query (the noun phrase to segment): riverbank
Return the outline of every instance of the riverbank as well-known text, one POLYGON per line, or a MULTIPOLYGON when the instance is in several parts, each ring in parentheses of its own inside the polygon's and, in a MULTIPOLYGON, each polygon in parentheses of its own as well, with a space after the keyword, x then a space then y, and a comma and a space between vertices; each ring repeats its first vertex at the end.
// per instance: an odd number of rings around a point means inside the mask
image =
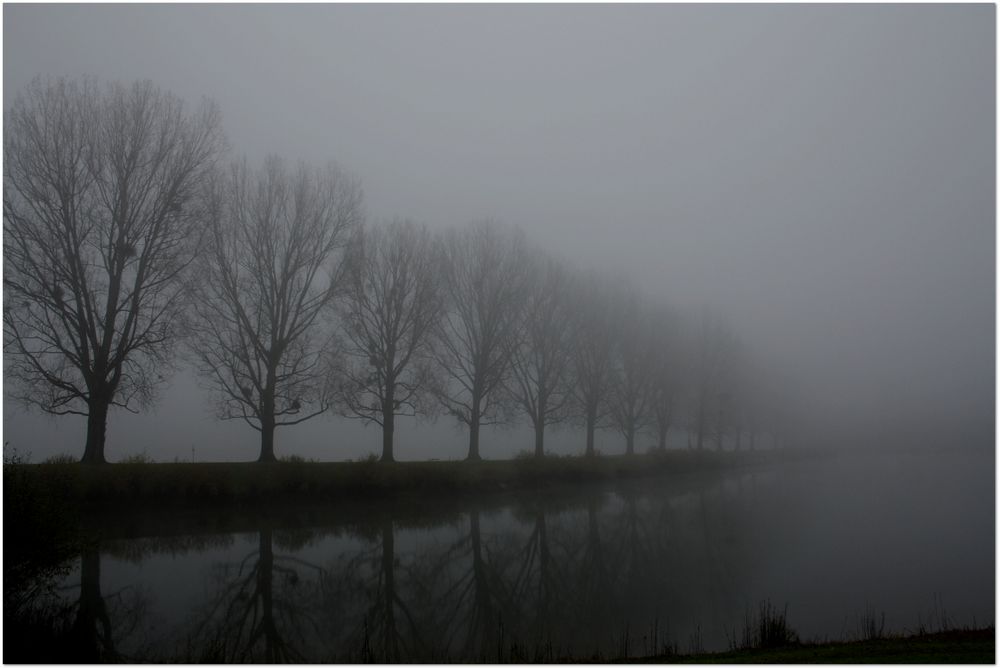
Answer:
POLYGON ((636 660, 641 663, 784 664, 921 664, 925 663, 946 664, 995 664, 995 629, 990 627, 976 630, 953 630, 906 636, 847 642, 821 643, 807 643, 781 648, 740 650, 717 653, 689 655, 661 655, 636 660))
POLYGON ((403 462, 384 463, 373 460, 358 462, 194 463, 124 463, 90 467, 74 463, 4 466, 5 504, 15 496, 89 507, 132 505, 183 506, 194 504, 230 504, 267 501, 331 501, 340 499, 379 498, 400 494, 433 494, 480 493, 634 479, 671 474, 690 474, 750 467, 804 457, 802 453, 783 451, 722 452, 704 451, 671 451, 630 456, 517 458, 512 460, 403 462))

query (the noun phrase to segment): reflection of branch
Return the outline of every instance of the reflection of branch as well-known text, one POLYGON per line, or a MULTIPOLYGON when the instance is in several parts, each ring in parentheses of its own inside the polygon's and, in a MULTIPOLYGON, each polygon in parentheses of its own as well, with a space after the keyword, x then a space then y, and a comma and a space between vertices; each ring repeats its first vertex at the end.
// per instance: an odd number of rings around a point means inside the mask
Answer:
POLYGON ((603 621, 609 611, 617 609, 613 596, 615 589, 612 585, 604 543, 601 538, 596 504, 593 500, 588 504, 587 515, 587 527, 578 567, 575 571, 575 594, 577 595, 575 608, 585 629, 590 628, 592 633, 605 633, 603 621))
MULTIPOLYGON (((340 575, 330 594, 331 602, 345 602, 360 597, 363 606, 346 626, 349 631, 345 640, 348 661, 391 662, 425 657, 428 653, 422 630, 432 623, 426 615, 415 615, 400 592, 398 557, 396 553, 392 521, 386 519, 381 522, 380 536, 369 545, 347 559, 341 567, 330 572, 340 575), (396 613, 398 608, 406 624, 401 627, 396 613)), ((407 585, 420 584, 417 566, 402 569, 408 577, 407 585)))
POLYGON ((271 530, 260 530, 258 550, 250 552, 239 563, 234 580, 224 584, 214 602, 209 609, 201 627, 209 630, 210 637, 203 646, 204 659, 228 662, 263 661, 269 663, 303 661, 304 657, 283 634, 281 628, 295 633, 299 642, 304 641, 305 622, 313 622, 309 627, 318 632, 318 623, 308 620, 300 620, 300 613, 309 609, 299 600, 290 601, 280 590, 276 593, 274 580, 275 574, 286 575, 283 584, 295 588, 299 582, 299 571, 295 566, 314 569, 320 577, 324 571, 319 567, 295 557, 274 554, 271 530))

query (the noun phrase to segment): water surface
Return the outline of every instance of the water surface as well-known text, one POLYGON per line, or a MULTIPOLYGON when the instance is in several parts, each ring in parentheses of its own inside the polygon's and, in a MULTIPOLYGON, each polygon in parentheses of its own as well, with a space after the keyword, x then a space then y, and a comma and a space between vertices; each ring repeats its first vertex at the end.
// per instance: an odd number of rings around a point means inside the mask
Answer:
POLYGON ((765 599, 787 612, 788 622, 802 639, 841 639, 859 635, 867 615, 884 616, 887 631, 992 623, 994 616, 994 460, 992 454, 914 454, 902 456, 841 457, 710 476, 670 477, 603 487, 566 488, 421 504, 419 499, 362 506, 336 518, 292 508, 257 522, 253 517, 229 524, 201 513, 167 523, 95 523, 95 542, 76 561, 46 607, 72 635, 80 656, 137 661, 483 661, 636 656, 664 651, 724 650, 740 638, 745 615, 765 599))

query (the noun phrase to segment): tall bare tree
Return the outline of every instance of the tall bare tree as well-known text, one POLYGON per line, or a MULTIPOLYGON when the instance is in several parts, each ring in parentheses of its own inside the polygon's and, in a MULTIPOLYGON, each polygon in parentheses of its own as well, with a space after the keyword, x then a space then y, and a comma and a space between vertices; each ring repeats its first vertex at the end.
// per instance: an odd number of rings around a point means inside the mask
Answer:
POLYGON ((684 381, 684 352, 681 335, 676 317, 672 312, 662 308, 653 308, 648 324, 652 347, 648 363, 650 376, 650 428, 656 438, 658 450, 666 450, 668 432, 674 426, 677 419, 677 408, 684 381))
POLYGON ((573 322, 570 311, 569 280, 565 269, 552 258, 537 252, 531 259, 523 320, 523 328, 512 358, 512 372, 509 383, 510 391, 530 419, 535 433, 535 456, 542 457, 544 453, 544 432, 547 425, 559 422, 565 418, 571 398, 569 380, 572 349, 573 322))
POLYGON ((152 402, 156 383, 164 377, 181 320, 183 288, 179 279, 197 248, 201 219, 195 189, 224 147, 218 112, 210 102, 189 113, 182 101, 147 82, 103 87, 92 81, 35 80, 13 101, 4 122, 4 344, 7 377, 15 397, 52 414, 75 414, 88 417, 83 463, 104 463, 107 418, 112 405, 135 412, 152 402))
POLYGON ((479 460, 479 427, 505 420, 507 409, 503 385, 510 372, 511 359, 517 339, 525 293, 525 240, 520 230, 507 230, 491 220, 448 231, 441 248, 445 308, 435 333, 434 357, 445 377, 435 390, 438 399, 448 412, 469 427, 469 460, 479 460))
POLYGON ((634 454, 636 436, 651 422, 652 383, 653 379, 651 363, 655 354, 649 317, 635 289, 628 287, 616 297, 619 305, 616 333, 614 341, 613 373, 609 396, 609 413, 611 421, 625 439, 627 456, 634 454))
POLYGON ((613 360, 615 331, 614 301, 605 278, 591 274, 580 279, 574 288, 573 307, 576 323, 572 346, 573 391, 575 410, 586 429, 586 456, 595 456, 594 439, 595 430, 602 426, 608 413, 611 388, 614 376, 613 360))
POLYGON ((426 228, 407 221, 396 221, 386 226, 363 228, 352 251, 345 287, 347 296, 339 308, 345 337, 350 345, 346 351, 340 395, 348 414, 381 425, 383 433, 382 461, 394 461, 393 440, 396 415, 413 416, 429 410, 426 401, 432 375, 429 359, 430 333, 441 317, 441 298, 432 237, 426 228))
POLYGON ((703 310, 695 344, 697 353, 693 373, 693 400, 691 426, 695 436, 695 445, 698 450, 703 448, 706 437, 714 434, 719 449, 726 427, 727 411, 730 400, 729 380, 734 368, 738 345, 737 337, 722 317, 707 310, 703 310))
POLYGON ((302 165, 290 172, 278 158, 270 157, 259 171, 251 170, 245 163, 237 164, 214 184, 205 249, 192 290, 194 301, 191 345, 198 369, 216 394, 221 419, 242 419, 262 434, 259 461, 274 461, 274 432, 277 427, 297 424, 327 411, 333 398, 330 385, 332 338, 324 320, 334 296, 341 290, 345 268, 344 251, 361 219, 362 192, 357 182, 332 166, 320 171, 302 165))

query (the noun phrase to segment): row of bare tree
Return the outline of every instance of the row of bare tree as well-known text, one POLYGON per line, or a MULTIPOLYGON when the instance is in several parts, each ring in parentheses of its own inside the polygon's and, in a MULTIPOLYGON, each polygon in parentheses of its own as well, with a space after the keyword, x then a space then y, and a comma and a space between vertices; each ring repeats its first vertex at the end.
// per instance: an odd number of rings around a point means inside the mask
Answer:
POLYGON ((384 460, 392 460, 396 417, 450 415, 469 428, 469 459, 479 459, 479 428, 526 415, 535 430, 535 454, 543 455, 545 427, 573 419, 586 427, 586 454, 594 455, 594 429, 614 426, 632 454, 638 434, 652 429, 662 449, 681 406, 695 446, 730 429, 738 441, 760 412, 740 384, 740 346, 722 320, 702 313, 698 327, 644 300, 631 284, 573 270, 529 244, 521 232, 487 220, 438 234, 408 220, 370 226, 363 222, 361 187, 356 179, 336 168, 289 167, 273 156, 257 169, 242 161, 227 166, 219 113, 208 101, 190 112, 180 100, 147 82, 103 87, 92 81, 36 80, 14 102, 4 118, 4 317, 5 377, 14 396, 49 413, 88 416, 84 462, 102 463, 109 408, 137 411, 148 405, 174 361, 179 342, 211 389, 221 418, 244 420, 261 434, 260 461, 274 461, 274 429, 333 411, 382 426, 384 460))

